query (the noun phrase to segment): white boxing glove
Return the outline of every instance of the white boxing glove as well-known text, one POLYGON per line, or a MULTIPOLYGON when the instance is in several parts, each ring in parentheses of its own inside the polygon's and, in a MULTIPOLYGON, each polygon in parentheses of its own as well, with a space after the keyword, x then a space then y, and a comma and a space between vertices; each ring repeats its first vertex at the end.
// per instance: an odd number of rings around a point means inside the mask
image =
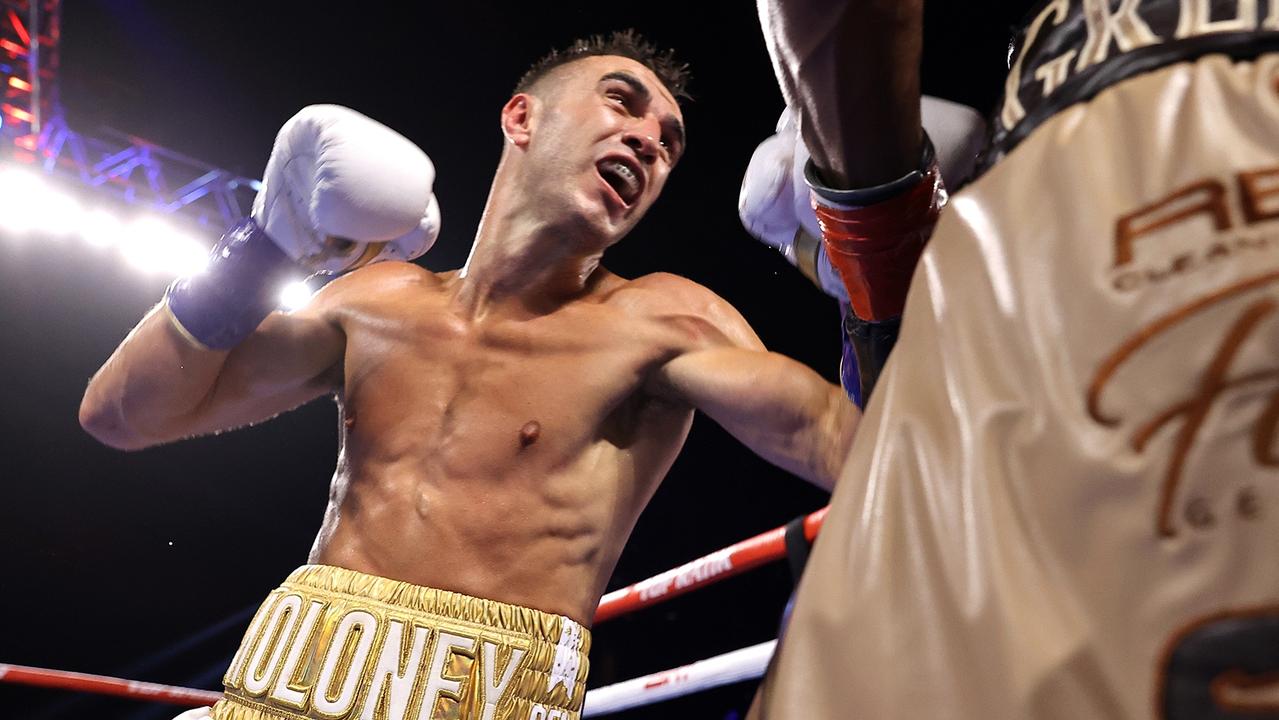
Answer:
POLYGON ((847 293, 841 279, 825 257, 825 250, 820 241, 821 234, 815 214, 810 205, 809 192, 803 178, 803 166, 809 155, 799 136, 793 113, 789 107, 783 110, 776 127, 776 133, 762 142, 752 156, 744 176, 739 197, 739 217, 750 234, 782 253, 787 260, 828 294, 847 301, 847 293))
POLYGON ((339 273, 382 259, 410 260, 424 253, 437 238, 440 222, 438 205, 432 193, 434 166, 424 153, 406 138, 352 110, 332 105, 309 106, 288 121, 280 131, 250 216, 228 231, 216 245, 204 270, 176 280, 167 290, 165 306, 177 330, 195 345, 208 350, 228 350, 247 338, 277 305, 280 285, 302 268, 310 272, 339 273))
MULTIPOLYGON (((809 153, 800 136, 793 112, 789 107, 784 109, 777 123, 776 133, 758 146, 745 173, 739 198, 739 215, 748 232, 761 241, 778 250, 826 293, 847 302, 847 291, 839 275, 826 258, 820 229, 803 174, 809 153)), ((921 99, 921 120, 924 128, 933 141, 942 177, 957 182, 967 177, 973 168, 986 134, 985 122, 973 108, 924 95, 921 99)))
POLYGON ((921 118, 922 126, 932 140, 943 181, 952 189, 957 189, 969 176, 975 167, 978 156, 984 146, 987 134, 987 126, 982 116, 971 107, 950 101, 925 95, 921 99, 921 118))
POLYGON ((307 106, 284 124, 279 132, 251 212, 252 218, 290 258, 312 272, 340 273, 383 259, 412 260, 427 251, 438 236, 441 214, 432 190, 436 169, 423 151, 397 132, 353 110, 335 105, 307 106))

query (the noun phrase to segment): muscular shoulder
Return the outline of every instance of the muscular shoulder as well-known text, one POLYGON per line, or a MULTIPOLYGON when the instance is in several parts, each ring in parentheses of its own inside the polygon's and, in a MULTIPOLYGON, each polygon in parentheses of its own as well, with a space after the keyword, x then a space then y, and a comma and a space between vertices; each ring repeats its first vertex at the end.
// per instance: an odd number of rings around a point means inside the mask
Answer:
POLYGON ((442 286, 442 281, 436 274, 411 263, 394 261, 380 263, 362 268, 333 280, 316 294, 311 303, 315 312, 331 316, 340 316, 353 312, 368 312, 384 306, 392 306, 416 301, 438 293, 442 286))
POLYGON ((748 347, 762 346, 757 336, 742 316, 732 305, 705 286, 683 277, 668 273, 653 273, 633 280, 625 281, 612 295, 610 302, 616 303, 627 312, 642 316, 691 336, 698 341, 713 341, 718 338, 721 342, 748 347))

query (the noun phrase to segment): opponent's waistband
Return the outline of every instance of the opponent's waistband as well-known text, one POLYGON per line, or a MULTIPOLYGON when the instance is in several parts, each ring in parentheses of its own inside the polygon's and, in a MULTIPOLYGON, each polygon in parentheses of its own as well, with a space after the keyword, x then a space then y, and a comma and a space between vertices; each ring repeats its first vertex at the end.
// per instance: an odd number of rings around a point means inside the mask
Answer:
POLYGON ((992 136, 977 173, 985 172, 1050 117, 1069 106, 1089 100, 1107 88, 1138 74, 1154 71, 1172 63, 1193 61, 1207 54, 1225 54, 1242 61, 1279 50, 1279 0, 1270 0, 1268 9, 1253 3, 1214 3, 1171 0, 1133 0, 1112 11, 1110 3, 1093 0, 1039 0, 1008 48, 1010 71, 1006 79, 1003 97, 992 118, 992 136))
POLYGON ((590 631, 568 618, 527 608, 414 585, 334 567, 304 565, 268 596, 254 617, 224 679, 225 696, 212 711, 217 720, 312 720, 346 718, 409 720, 444 718, 463 720, 577 720, 584 702, 590 631))

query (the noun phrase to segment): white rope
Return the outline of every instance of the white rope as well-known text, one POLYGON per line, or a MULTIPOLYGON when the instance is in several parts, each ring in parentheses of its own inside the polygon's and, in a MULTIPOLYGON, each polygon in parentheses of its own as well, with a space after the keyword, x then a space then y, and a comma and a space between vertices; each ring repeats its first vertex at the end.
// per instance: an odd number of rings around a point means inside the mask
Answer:
POLYGON ((588 691, 582 717, 595 717, 690 694, 700 691, 762 676, 774 651, 776 639, 676 668, 602 687, 588 691))
MULTIPOLYGON (((772 640, 679 667, 588 691, 582 716, 591 717, 604 715, 762 676, 775 649, 776 641, 772 640)), ((221 697, 222 693, 133 681, 125 679, 16 665, 0 664, 0 681, 10 682, 153 700, 183 705, 211 705, 221 697)), ((184 716, 183 720, 204 719, 207 706, 184 716)))

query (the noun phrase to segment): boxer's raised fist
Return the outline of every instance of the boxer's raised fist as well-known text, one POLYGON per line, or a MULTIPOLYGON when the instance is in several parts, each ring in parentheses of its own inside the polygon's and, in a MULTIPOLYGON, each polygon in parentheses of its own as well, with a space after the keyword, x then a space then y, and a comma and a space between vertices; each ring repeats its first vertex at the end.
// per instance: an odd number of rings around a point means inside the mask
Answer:
POLYGON ((254 201, 251 217, 286 254, 311 272, 345 272, 379 259, 412 259, 427 251, 437 237, 440 223, 439 209, 432 192, 435 170, 427 155, 404 136, 351 109, 334 105, 308 106, 285 123, 279 132, 264 174, 264 185, 254 201))
POLYGON ((409 260, 425 252, 436 239, 440 222, 438 206, 432 193, 435 169, 425 154, 403 136, 350 109, 329 105, 306 107, 280 129, 252 214, 220 239, 205 270, 174 281, 166 294, 166 306, 179 332, 198 346, 214 350, 230 349, 250 335, 277 305, 280 285, 301 267, 308 272, 342 273, 381 259, 409 260))

